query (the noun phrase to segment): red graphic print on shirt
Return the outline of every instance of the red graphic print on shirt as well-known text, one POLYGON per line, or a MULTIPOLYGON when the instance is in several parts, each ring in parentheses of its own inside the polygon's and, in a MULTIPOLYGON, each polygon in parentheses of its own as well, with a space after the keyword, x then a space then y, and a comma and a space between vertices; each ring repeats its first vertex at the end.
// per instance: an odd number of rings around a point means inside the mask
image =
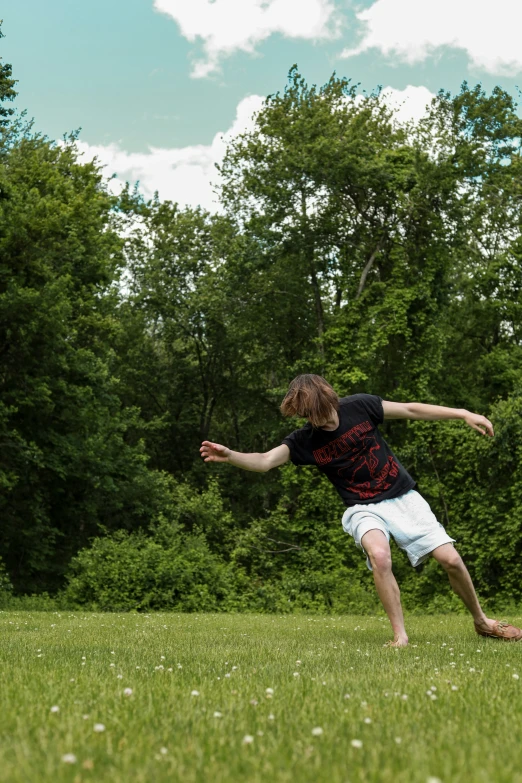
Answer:
POLYGON ((388 456, 387 460, 381 466, 379 452, 381 448, 373 431, 374 429, 368 420, 355 426, 333 441, 313 452, 314 458, 318 466, 324 466, 330 463, 333 459, 343 456, 343 467, 338 470, 338 475, 346 479, 345 490, 355 494, 360 499, 367 499, 380 495, 393 485, 386 479, 395 479, 399 473, 399 466, 392 456, 388 456))

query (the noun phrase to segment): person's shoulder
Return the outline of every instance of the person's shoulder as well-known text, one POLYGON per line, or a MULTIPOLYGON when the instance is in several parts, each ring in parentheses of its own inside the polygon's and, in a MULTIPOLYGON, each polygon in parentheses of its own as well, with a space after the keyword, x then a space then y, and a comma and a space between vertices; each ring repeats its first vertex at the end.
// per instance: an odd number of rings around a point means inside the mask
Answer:
POLYGON ((290 439, 297 441, 301 441, 309 437, 313 430, 312 426, 308 421, 306 424, 286 436, 283 440, 290 439))
POLYGON ((357 393, 351 395, 340 398, 339 403, 341 406, 360 401, 364 401, 364 399, 372 395, 361 393, 357 393))
POLYGON ((384 416, 381 396, 364 393, 358 393, 348 397, 342 398, 340 402, 340 408, 346 405, 349 410, 350 406, 355 414, 355 412, 363 413, 368 416, 373 423, 377 426, 383 422, 384 416))
POLYGON ((380 399, 378 395, 374 395, 366 393, 358 393, 351 395, 340 398, 340 405, 347 404, 359 401, 364 402, 370 400, 380 399))

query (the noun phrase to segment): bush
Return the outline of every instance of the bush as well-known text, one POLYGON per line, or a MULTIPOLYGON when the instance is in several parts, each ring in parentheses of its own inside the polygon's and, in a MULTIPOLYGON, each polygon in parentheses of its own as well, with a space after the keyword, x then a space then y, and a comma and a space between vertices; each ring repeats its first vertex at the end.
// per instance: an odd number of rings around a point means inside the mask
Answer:
POLYGON ((2 559, 0 557, 0 607, 4 607, 8 604, 11 597, 13 588, 2 559))
POLYGON ((132 610, 218 611, 222 606, 230 589, 230 579, 226 567, 210 551, 202 534, 186 534, 178 527, 163 522, 156 530, 153 536, 147 536, 143 532, 129 533, 120 530, 112 535, 94 540, 92 546, 81 551, 72 561, 68 585, 62 599, 70 606, 82 606, 96 610, 126 611, 132 610))

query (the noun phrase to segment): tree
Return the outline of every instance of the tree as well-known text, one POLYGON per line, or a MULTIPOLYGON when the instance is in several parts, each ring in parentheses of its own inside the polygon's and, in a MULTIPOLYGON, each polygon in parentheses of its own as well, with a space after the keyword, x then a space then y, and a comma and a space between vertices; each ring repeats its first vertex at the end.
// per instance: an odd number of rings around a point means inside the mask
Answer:
MULTIPOLYGON (((13 107, 7 107, 3 104, 7 101, 13 101, 17 94, 14 88, 16 80, 12 79, 12 65, 2 62, 2 58, 0 58, 0 129, 5 128, 9 123, 9 119, 14 113, 13 107)), ((5 37, 1 30, 2 20, 0 20, 0 39, 5 37)))
POLYGON ((129 443, 127 433, 137 424, 138 410, 121 406, 118 378, 112 373, 115 360, 113 347, 120 325, 117 316, 119 294, 115 285, 122 262, 122 241, 114 228, 112 212, 116 200, 107 192, 96 164, 80 161, 73 139, 61 147, 35 135, 23 135, 9 147, 0 164, 0 179, 4 182, 7 195, 0 203, 0 350, 2 361, 0 377, 0 504, 2 512, 1 549, 17 590, 58 586, 70 556, 101 530, 146 525, 158 514, 168 495, 159 477, 147 470, 148 458, 141 443, 129 443))

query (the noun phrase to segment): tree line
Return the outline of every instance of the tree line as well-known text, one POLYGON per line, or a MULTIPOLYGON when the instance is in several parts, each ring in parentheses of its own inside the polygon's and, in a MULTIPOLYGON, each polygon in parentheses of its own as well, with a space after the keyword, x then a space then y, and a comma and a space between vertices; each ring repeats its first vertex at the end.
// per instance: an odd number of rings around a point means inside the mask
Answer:
MULTIPOLYGON (((463 407, 489 416, 496 426, 496 438, 487 442, 459 422, 386 422, 384 434, 459 546, 486 602, 517 603, 522 596, 517 570, 522 552, 522 297, 522 123, 515 98, 498 87, 491 92, 464 83, 456 96, 441 89, 421 121, 401 124, 378 90, 361 94, 357 85, 334 74, 324 86, 309 85, 294 65, 282 91, 267 97, 252 129, 231 141, 220 169, 220 211, 216 214, 154 198, 146 201, 131 184, 115 197, 99 164, 81 159, 74 133, 57 143, 45 137, 12 106, 17 92, 10 65, 0 63, 0 561, 0 593, 12 584, 16 594, 47 593, 68 604, 114 609, 374 611, 365 562, 341 529, 342 503, 322 476, 290 465, 262 475, 201 463, 199 443, 206 437, 242 451, 266 451, 302 422, 282 420, 278 407, 291 379, 301 371, 323 374, 341 395, 363 391, 391 399, 463 407)), ((444 579, 429 563, 415 575, 400 554, 396 559, 406 605, 442 609, 455 606, 444 579)))

